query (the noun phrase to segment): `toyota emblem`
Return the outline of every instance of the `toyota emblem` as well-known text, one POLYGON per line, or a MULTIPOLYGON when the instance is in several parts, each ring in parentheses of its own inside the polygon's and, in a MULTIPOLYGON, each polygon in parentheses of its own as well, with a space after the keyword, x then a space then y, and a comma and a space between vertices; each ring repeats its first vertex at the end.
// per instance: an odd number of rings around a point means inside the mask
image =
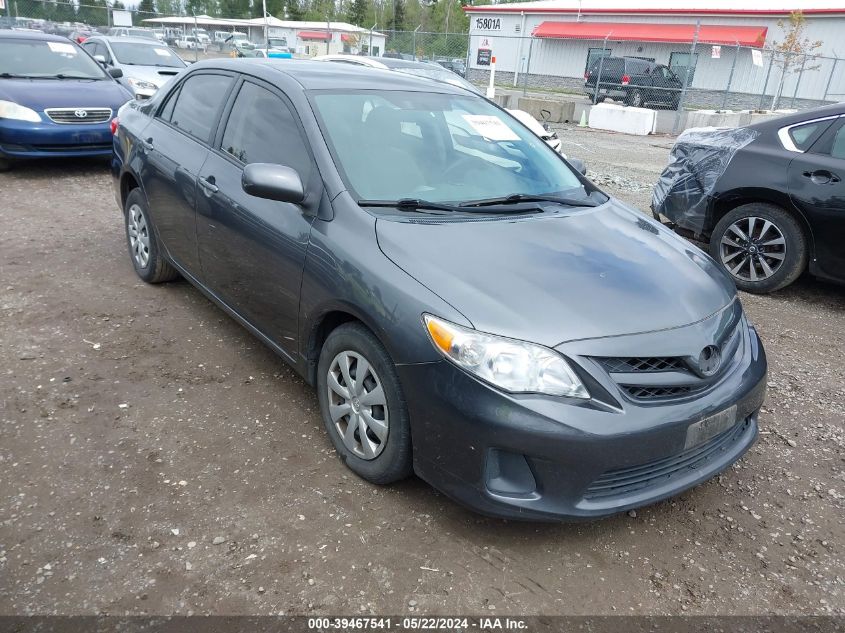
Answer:
POLYGON ((718 347, 712 345, 704 348, 701 352, 698 359, 698 365, 699 371, 702 376, 709 377, 717 373, 721 365, 721 355, 718 347))
POLYGON ((74 115, 78 118, 83 119, 87 117, 88 116, 88 112, 86 110, 82 109, 77 109, 74 111, 74 115))

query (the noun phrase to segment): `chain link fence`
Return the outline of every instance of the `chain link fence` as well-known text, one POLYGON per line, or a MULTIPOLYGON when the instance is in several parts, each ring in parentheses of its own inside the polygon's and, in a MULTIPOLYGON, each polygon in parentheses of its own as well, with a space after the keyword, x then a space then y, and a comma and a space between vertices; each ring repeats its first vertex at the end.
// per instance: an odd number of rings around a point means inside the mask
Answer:
MULTIPOLYGON (((480 85, 488 83, 491 57, 497 58, 495 82, 499 87, 576 96, 596 102, 607 98, 633 105, 678 109, 747 110, 800 109, 845 100, 845 59, 818 55, 787 54, 771 49, 696 41, 684 43, 618 41, 609 36, 602 40, 537 37, 525 34, 511 36, 477 33, 438 33, 380 30, 386 37, 382 50, 373 44, 372 53, 440 63, 480 85), (627 60, 620 66, 619 57, 627 60)), ((84 3, 61 0, 0 0, 5 6, 0 11, 0 27, 32 29, 68 36, 90 32, 104 32, 113 25, 115 12, 125 10, 108 0, 88 0, 84 3)), ((155 26, 143 20, 176 14, 139 11, 144 2, 127 10, 134 26, 155 26)), ((326 45, 301 47, 301 55, 321 54, 326 45)), ((350 52, 367 53, 372 47, 363 33, 363 44, 350 52)), ((216 4, 215 18, 227 18, 216 4)), ((248 31, 253 38, 260 31, 254 28, 248 31)), ((188 30, 191 18, 183 14, 188 30)))
POLYGON ((705 42, 677 43, 600 40, 486 35, 473 34, 469 37, 467 78, 479 83, 488 81, 490 69, 488 59, 497 57, 495 84, 504 87, 584 95, 594 103, 608 98, 629 104, 688 109, 743 110, 801 109, 845 100, 845 59, 815 55, 786 54, 769 48, 710 44, 705 42))

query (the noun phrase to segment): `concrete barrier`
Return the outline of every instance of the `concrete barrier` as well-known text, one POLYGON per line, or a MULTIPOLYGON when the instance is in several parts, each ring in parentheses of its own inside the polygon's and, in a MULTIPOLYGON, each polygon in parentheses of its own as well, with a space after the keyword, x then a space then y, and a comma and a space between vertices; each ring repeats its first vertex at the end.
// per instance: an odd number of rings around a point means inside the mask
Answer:
POLYGON ((750 113, 743 111, 694 110, 688 112, 685 128, 709 127, 741 127, 751 123, 751 117, 750 113))
POLYGON ((655 126, 655 111, 650 109, 629 107, 613 104, 602 103, 591 107, 589 114, 589 127, 592 128, 619 132, 636 135, 647 135, 654 132, 655 126))
POLYGON ((546 121, 551 123, 572 122, 574 119, 575 103, 572 101, 550 100, 540 99, 529 97, 519 97, 516 108, 526 111, 539 121, 542 122, 546 121))
POLYGON ((494 97, 494 102, 501 107, 507 109, 512 107, 512 103, 514 100, 513 95, 506 93, 497 93, 494 97))

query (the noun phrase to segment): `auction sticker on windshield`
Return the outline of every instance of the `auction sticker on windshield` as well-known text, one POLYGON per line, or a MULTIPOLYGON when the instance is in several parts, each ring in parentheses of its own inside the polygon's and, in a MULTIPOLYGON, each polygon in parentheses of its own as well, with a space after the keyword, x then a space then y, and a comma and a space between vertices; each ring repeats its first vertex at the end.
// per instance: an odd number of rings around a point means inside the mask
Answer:
POLYGON ((71 54, 75 55, 77 51, 72 44, 60 42, 56 42, 48 41, 47 44, 51 51, 58 53, 67 54, 71 54))
POLYGON ((516 141, 520 140, 518 135, 510 128, 498 117, 490 115, 471 115, 467 114, 462 116, 478 134, 490 140, 497 141, 516 141))
POLYGON ((170 57, 171 53, 166 49, 159 48, 155 48, 154 50, 157 55, 164 57, 170 57))

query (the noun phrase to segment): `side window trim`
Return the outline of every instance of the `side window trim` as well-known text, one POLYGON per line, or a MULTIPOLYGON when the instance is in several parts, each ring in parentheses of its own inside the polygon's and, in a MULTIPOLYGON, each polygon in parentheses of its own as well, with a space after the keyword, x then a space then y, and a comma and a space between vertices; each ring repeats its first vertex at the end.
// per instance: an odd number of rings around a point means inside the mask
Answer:
POLYGON ((194 141, 213 148, 217 141, 217 137, 224 112, 233 96, 233 88, 238 85, 238 76, 230 71, 211 69, 204 69, 187 74, 170 92, 164 101, 155 112, 154 118, 171 129, 194 141), (202 140, 190 134, 185 130, 173 125, 170 121, 161 117, 162 113, 173 100, 178 100, 184 84, 193 77, 203 75, 218 75, 227 77, 233 80, 228 89, 228 93, 215 115, 212 128, 215 132, 210 139, 202 140))

